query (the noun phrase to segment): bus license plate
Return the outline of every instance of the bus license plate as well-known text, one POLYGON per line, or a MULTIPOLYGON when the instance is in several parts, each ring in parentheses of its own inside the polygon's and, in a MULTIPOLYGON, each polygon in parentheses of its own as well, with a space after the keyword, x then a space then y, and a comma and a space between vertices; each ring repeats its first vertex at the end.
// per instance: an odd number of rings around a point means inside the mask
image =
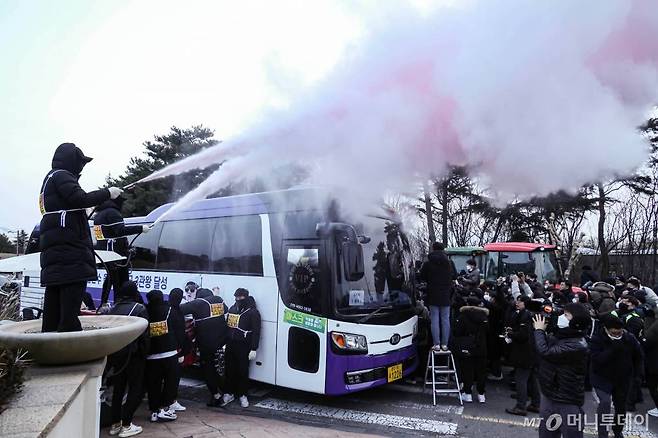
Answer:
POLYGON ((401 379, 402 377, 402 364, 399 364, 388 367, 388 376, 387 381, 390 382, 401 379))

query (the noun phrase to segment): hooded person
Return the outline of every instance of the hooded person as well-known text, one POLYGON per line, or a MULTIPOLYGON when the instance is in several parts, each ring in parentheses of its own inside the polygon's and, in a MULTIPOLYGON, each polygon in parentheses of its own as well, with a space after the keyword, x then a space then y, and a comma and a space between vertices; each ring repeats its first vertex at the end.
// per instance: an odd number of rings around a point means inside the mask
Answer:
MULTIPOLYGON (((122 195, 114 199, 109 199, 97 207, 94 219, 94 230, 97 240, 96 249, 101 250, 113 251, 120 255, 127 257, 129 248, 128 240, 125 236, 148 232, 151 229, 146 225, 140 225, 126 226, 121 211, 122 206, 126 199, 122 195)), ((123 283, 128 280, 129 276, 128 266, 126 261, 106 263, 107 273, 102 286, 101 305, 105 304, 108 300, 111 287, 116 292, 123 283)))
POLYGON ((52 168, 47 174, 42 183, 39 195, 39 207, 42 217, 39 227, 40 233, 40 246, 41 285, 45 287, 42 332, 61 331, 78 331, 82 329, 78 316, 87 281, 97 281, 96 263, 93 252, 93 246, 85 209, 99 205, 109 199, 116 199, 121 193, 121 189, 114 187, 87 192, 80 187, 78 180, 84 166, 92 160, 84 155, 82 151, 72 143, 62 143, 55 151, 52 161, 52 168))
POLYGON ((472 402, 472 386, 475 381, 479 403, 485 403, 485 387, 487 371, 487 347, 488 319, 489 311, 477 297, 468 297, 466 301, 467 305, 461 307, 452 332, 451 350, 457 356, 464 388, 463 400, 467 402, 472 402))
POLYGON ((228 312, 228 308, 220 296, 215 296, 209 289, 201 288, 195 292, 196 298, 189 302, 182 304, 180 308, 183 315, 192 315, 194 320, 196 344, 200 354, 200 359, 207 387, 211 396, 207 406, 219 406, 222 402, 221 398, 220 379, 215 366, 215 360, 218 350, 225 345, 228 335, 228 330, 225 316, 228 312))
MULTIPOLYGON (((176 388, 178 389, 180 381, 182 369, 182 364, 186 355, 190 353, 192 349, 192 343, 186 332, 185 317, 181 310, 180 306, 183 296, 183 291, 179 288, 174 288, 169 292, 168 303, 170 307, 172 323, 170 328, 176 339, 178 354, 178 370, 176 384, 176 388)), ((169 409, 177 412, 181 412, 187 409, 177 401, 177 393, 176 398, 169 409)))
POLYGON ((597 395, 599 402, 597 410, 599 437, 608 437, 607 427, 611 425, 615 437, 621 437, 626 414, 628 397, 634 385, 633 378, 641 380, 644 370, 642 349, 636 338, 624 328, 624 322, 615 315, 609 314, 600 318, 603 329, 595 331, 590 342, 591 361, 590 376, 590 382, 597 395), (615 417, 610 417, 611 407, 611 402, 615 404, 615 417))
POLYGON ((454 281, 457 277, 455 266, 444 251, 444 244, 435 241, 432 245, 432 251, 428 255, 428 259, 422 266, 420 272, 420 278, 427 283, 426 289, 427 293, 426 303, 429 307, 430 313, 432 335, 434 343, 434 349, 439 349, 446 350, 450 336, 450 307, 454 290, 454 281))
POLYGON ((539 437, 583 437, 583 428, 565 421, 553 430, 553 425, 547 426, 546 419, 557 414, 564 419, 574 416, 582 415, 582 407, 584 403, 585 383, 588 360, 588 348, 585 335, 591 323, 590 313, 580 303, 571 303, 564 306, 564 313, 558 317, 556 335, 550 335, 546 334, 547 322, 541 314, 535 315, 533 320, 534 330, 534 342, 539 362, 538 369, 538 378, 541 390, 540 417, 539 437))
POLYGON ((172 329, 175 325, 170 306, 166 303, 160 290, 153 290, 147 293, 147 308, 149 316, 149 334, 150 344, 149 353, 146 359, 146 372, 148 388, 148 399, 151 416, 151 422, 176 420, 177 416, 170 407, 173 403, 177 393, 178 357, 177 342, 172 329))
MULTIPOLYGON (((146 356, 148 352, 148 332, 146 329, 143 334, 130 344, 119 351, 109 356, 107 360, 106 373, 112 380, 113 390, 111 412, 112 425, 109 434, 122 437, 132 436, 142 432, 142 427, 132 424, 134 414, 141 402, 143 393, 143 380, 146 356), (125 395, 126 401, 122 403, 125 395)), ((138 292, 137 284, 131 281, 126 281, 117 291, 115 295, 116 302, 108 314, 114 315, 135 316, 148 320, 148 313, 144 305, 136 302, 135 297, 138 292)))
POLYGON ((249 295, 249 290, 239 287, 234 294, 236 302, 229 310, 227 317, 227 322, 229 329, 229 337, 226 349, 226 373, 227 391, 224 395, 222 405, 224 406, 233 401, 235 397, 239 397, 241 406, 245 408, 249 406, 247 395, 249 376, 249 362, 256 358, 260 340, 261 320, 260 314, 256 307, 254 298, 249 295))

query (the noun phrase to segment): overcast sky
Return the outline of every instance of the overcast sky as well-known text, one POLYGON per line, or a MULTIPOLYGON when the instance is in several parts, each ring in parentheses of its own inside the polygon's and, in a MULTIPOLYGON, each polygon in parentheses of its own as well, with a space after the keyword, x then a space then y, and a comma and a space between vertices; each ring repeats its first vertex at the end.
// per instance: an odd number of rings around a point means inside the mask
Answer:
POLYGON ((0 5, 0 130, 3 134, 0 194, 4 207, 0 211, 0 230, 22 228, 29 231, 39 220, 37 198, 42 179, 49 169, 53 151, 61 142, 75 142, 87 155, 95 158, 82 175, 81 184, 87 190, 99 187, 108 173, 120 174, 131 157, 141 153, 141 143, 157 133, 166 133, 171 125, 182 127, 201 123, 215 130, 217 139, 228 138, 246 128, 264 109, 285 105, 287 96, 298 93, 328 72, 343 51, 359 38, 361 26, 353 7, 337 1, 315 0, 311 2, 286 0, 185 2, 175 1, 3 0, 0 5))

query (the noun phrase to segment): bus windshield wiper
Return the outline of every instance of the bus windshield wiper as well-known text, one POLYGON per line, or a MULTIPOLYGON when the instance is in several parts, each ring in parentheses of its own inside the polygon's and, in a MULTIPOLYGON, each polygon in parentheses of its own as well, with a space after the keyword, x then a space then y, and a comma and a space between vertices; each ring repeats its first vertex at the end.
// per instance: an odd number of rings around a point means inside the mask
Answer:
POLYGON ((368 314, 360 320, 357 323, 361 324, 366 322, 373 316, 383 310, 393 310, 393 306, 383 306, 376 309, 372 312, 368 314))

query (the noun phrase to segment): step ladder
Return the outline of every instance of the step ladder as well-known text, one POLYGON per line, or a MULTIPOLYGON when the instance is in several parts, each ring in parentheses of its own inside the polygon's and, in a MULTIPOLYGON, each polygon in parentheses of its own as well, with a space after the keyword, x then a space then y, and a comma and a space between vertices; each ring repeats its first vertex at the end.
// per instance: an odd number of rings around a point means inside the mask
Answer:
POLYGON ((461 389, 456 366, 453 354, 449 351, 435 350, 431 349, 428 354, 427 365, 425 376, 425 385, 423 391, 424 393, 428 386, 432 387, 433 405, 436 405, 436 399, 437 395, 450 394, 456 394, 459 399, 460 404, 463 405, 463 401, 461 395, 461 389))

